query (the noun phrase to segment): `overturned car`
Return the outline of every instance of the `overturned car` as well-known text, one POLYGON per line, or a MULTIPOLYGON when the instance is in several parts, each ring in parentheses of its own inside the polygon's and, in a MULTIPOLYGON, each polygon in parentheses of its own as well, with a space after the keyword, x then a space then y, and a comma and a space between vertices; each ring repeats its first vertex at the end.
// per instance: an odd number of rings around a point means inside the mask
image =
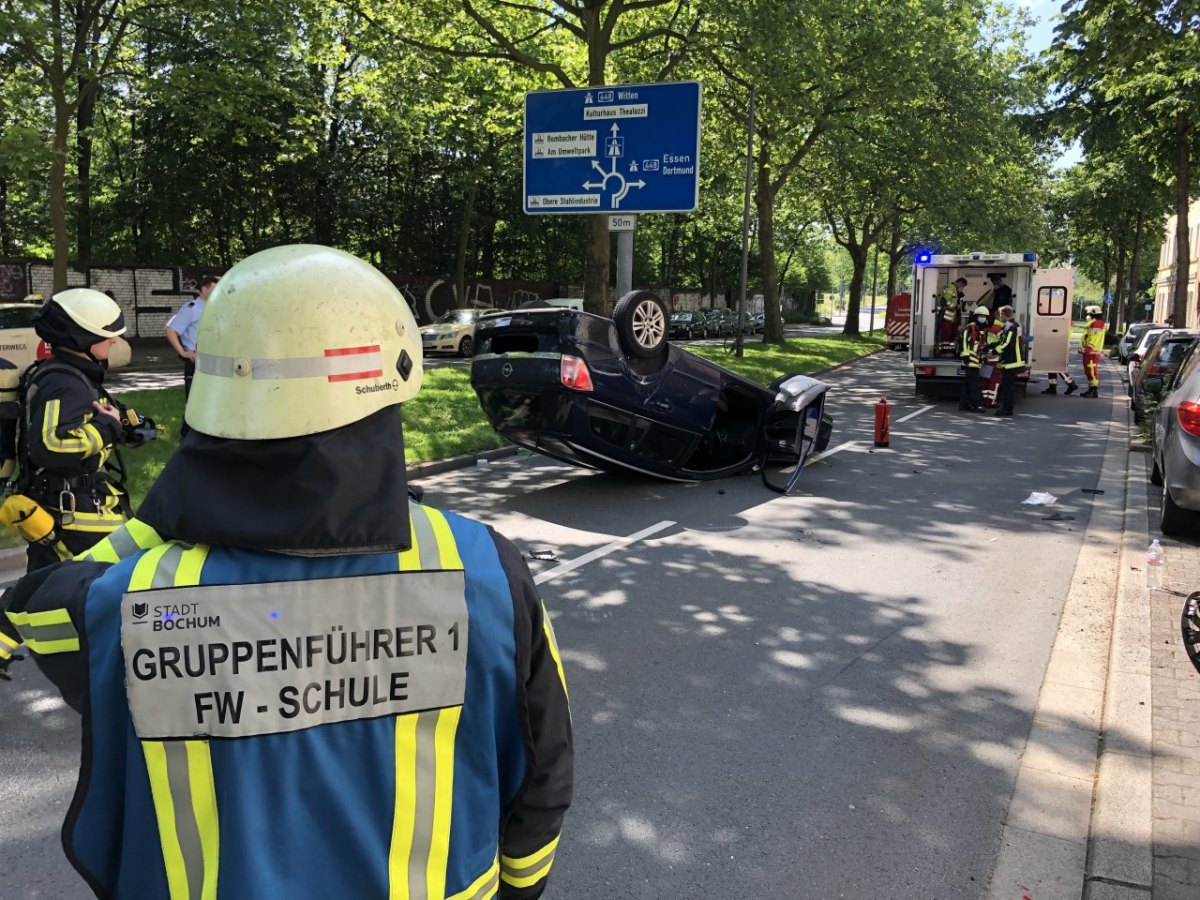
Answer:
POLYGON ((805 375, 784 376, 765 387, 668 343, 668 311, 656 293, 641 291, 628 294, 617 303, 612 319, 576 310, 556 308, 524 308, 479 321, 470 381, 489 420, 498 433, 514 444, 568 463, 595 469, 641 473, 674 481, 709 480, 757 469, 768 487, 784 493, 794 486, 809 455, 827 448, 833 424, 823 407, 828 386, 805 375))

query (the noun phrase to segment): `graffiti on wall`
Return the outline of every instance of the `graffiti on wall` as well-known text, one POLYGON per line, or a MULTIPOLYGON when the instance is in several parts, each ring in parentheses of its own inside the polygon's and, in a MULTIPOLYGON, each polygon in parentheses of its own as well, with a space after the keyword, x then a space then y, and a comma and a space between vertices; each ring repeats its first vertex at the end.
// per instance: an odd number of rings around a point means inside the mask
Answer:
POLYGON ((29 293, 26 277, 26 267, 19 263, 0 263, 0 302, 8 303, 19 302, 29 293))

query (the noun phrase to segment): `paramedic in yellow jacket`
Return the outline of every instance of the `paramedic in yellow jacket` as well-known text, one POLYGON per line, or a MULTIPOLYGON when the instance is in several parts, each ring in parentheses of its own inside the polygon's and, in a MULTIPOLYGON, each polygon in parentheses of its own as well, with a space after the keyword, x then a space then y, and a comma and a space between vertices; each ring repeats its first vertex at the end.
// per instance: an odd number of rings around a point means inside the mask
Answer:
POLYGON ((1098 397, 1099 377, 1098 371, 1102 351, 1104 347, 1106 325, 1102 316, 1101 308, 1096 305, 1091 305, 1084 309, 1089 321, 1081 340, 1080 351, 1083 356, 1084 368, 1089 387, 1080 397, 1093 398, 1098 397))
POLYGON ((940 293, 938 306, 942 311, 939 329, 939 340, 945 342, 955 340, 960 306, 964 298, 964 290, 968 283, 966 278, 960 277, 953 282, 947 283, 940 293))
POLYGON ((80 557, 27 575, 3 596, 0 658, 23 643, 71 707, 82 712, 84 763, 61 836, 70 861, 96 896, 113 900, 387 900, 535 900, 546 888, 572 792, 572 734, 563 666, 548 613, 518 548, 484 524, 410 500, 406 474, 401 408, 422 383, 422 344, 408 302, 382 273, 348 253, 312 244, 264 250, 234 265, 214 292, 201 324, 196 376, 185 410, 190 428, 132 520, 80 557))

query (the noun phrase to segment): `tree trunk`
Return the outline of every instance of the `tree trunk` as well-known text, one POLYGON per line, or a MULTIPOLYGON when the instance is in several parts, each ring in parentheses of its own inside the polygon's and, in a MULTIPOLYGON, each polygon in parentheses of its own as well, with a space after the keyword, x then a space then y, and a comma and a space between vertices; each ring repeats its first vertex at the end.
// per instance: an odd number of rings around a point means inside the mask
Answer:
POLYGON ((846 315, 846 320, 843 331, 844 335, 860 335, 859 318, 867 265, 867 257, 868 245, 851 243, 846 248, 852 263, 852 269, 846 315))
POLYGON ((1190 324, 1187 305, 1187 298, 1190 276, 1189 215, 1190 185, 1190 148, 1189 143, 1191 128, 1184 113, 1176 115, 1174 172, 1176 179, 1176 192, 1175 203, 1177 212, 1176 237, 1175 278, 1172 306, 1172 322, 1182 327, 1190 324))
POLYGON ((11 230, 8 225, 7 219, 8 199, 8 183, 7 179, 0 177, 0 256, 11 256, 10 246, 11 242, 11 230))
MULTIPOLYGON (((1118 303, 1117 299, 1126 284, 1126 264, 1127 250, 1124 237, 1117 246, 1117 255, 1115 281, 1114 289, 1112 293, 1114 300, 1113 305, 1102 305, 1101 308, 1104 312, 1108 321, 1108 334, 1113 334, 1115 330, 1115 316, 1108 315, 1108 311, 1117 308, 1118 303)), ((1122 234, 1126 233, 1122 228, 1122 234)))
POLYGON ((93 151, 91 129, 94 123, 98 88, 88 89, 86 82, 81 82, 79 88, 81 98, 76 114, 77 180, 77 255, 80 266, 86 269, 90 265, 92 257, 91 234, 91 179, 90 174, 93 151))
POLYGON ((757 187, 754 198, 758 221, 758 236, 764 304, 764 326, 763 343, 783 344, 785 340, 779 299, 777 266, 773 233, 773 190, 771 184, 771 166, 770 145, 760 132, 760 141, 757 178, 757 187))
POLYGON ((1140 275, 1141 259, 1144 237, 1145 211, 1140 209, 1137 213, 1132 259, 1130 267, 1128 290, 1124 301, 1118 296, 1116 306, 1118 315, 1113 315, 1113 319, 1122 318, 1122 323, 1114 323, 1119 331, 1123 332, 1125 324, 1133 318, 1135 305, 1138 301, 1138 284, 1140 275), (1124 317, 1119 314, 1124 310, 1124 317))
POLYGON ((66 212, 65 177, 72 110, 61 90, 54 90, 54 127, 49 182, 49 203, 54 243, 53 254, 53 292, 57 293, 67 288, 67 273, 70 244, 66 212))
POLYGON ((479 183, 478 170, 472 174, 470 183, 463 202, 463 209, 462 222, 460 228, 456 259, 455 282, 455 299, 458 304, 465 305, 466 291, 466 260, 474 208, 478 192, 479 183))

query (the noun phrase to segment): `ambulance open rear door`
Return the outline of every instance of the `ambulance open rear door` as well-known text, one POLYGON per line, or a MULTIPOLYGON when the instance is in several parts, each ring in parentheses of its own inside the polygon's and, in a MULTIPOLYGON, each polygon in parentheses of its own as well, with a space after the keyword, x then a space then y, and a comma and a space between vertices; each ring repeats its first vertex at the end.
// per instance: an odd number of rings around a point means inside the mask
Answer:
POLYGON ((1068 371, 1068 364, 1073 293, 1073 271, 1070 267, 1036 270, 1033 278, 1031 310, 1029 359, 1030 373, 1034 375, 1068 371))

